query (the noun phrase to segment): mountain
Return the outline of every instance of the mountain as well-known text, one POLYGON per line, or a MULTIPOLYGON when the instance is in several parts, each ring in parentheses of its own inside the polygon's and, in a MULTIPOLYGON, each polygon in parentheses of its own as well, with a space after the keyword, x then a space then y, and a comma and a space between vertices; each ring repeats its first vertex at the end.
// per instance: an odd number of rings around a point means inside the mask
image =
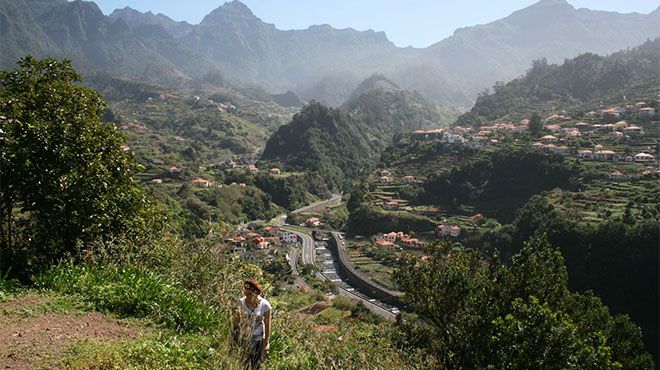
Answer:
POLYGON ((93 2, 54 0, 16 0, 0 2, 0 47, 0 68, 14 68, 16 60, 24 54, 71 58, 79 70, 99 69, 152 82, 176 85, 213 71, 221 73, 230 82, 247 86, 257 85, 269 92, 292 91, 306 101, 317 100, 336 107, 345 101, 358 83, 374 73, 385 74, 395 83, 405 89, 418 91, 427 98, 443 104, 470 106, 479 92, 499 81, 507 81, 525 72, 533 60, 545 57, 551 64, 588 52, 606 54, 641 44, 645 39, 660 37, 660 9, 647 14, 623 14, 574 8, 564 0, 544 0, 490 23, 458 29, 453 35, 425 49, 396 47, 383 32, 336 29, 328 25, 314 25, 302 30, 281 30, 263 21, 238 0, 225 3, 211 12, 197 25, 177 22, 162 14, 142 13, 130 8, 118 9, 106 18, 93 2))
POLYGON ((272 100, 278 104, 284 107, 303 107, 304 103, 296 94, 290 91, 285 92, 287 93, 279 94, 275 94, 271 95, 272 100))
POLYGON ((114 21, 121 18, 133 28, 136 28, 141 25, 156 25, 160 26, 173 36, 176 37, 180 37, 190 32, 194 27, 194 26, 184 21, 180 22, 175 21, 163 14, 154 14, 151 12, 142 13, 127 6, 122 9, 116 9, 109 16, 110 19, 114 21))
POLYGON ((626 96, 625 90, 631 86, 643 84, 657 86, 660 81, 660 37, 632 49, 615 53, 605 57, 590 53, 580 55, 572 59, 567 59, 562 65, 550 64, 545 59, 535 60, 526 74, 505 84, 497 84, 491 92, 480 95, 472 109, 459 118, 458 124, 476 125, 480 123, 500 119, 516 119, 531 115, 530 107, 538 108, 544 105, 555 106, 559 103, 575 105, 595 100, 604 100, 607 95, 615 94, 626 96))
POLYGON ((284 163, 287 169, 296 169, 319 173, 327 182, 336 188, 342 188, 353 179, 366 174, 374 166, 382 151, 392 140, 392 135, 433 125, 442 119, 434 107, 418 94, 414 94, 401 89, 382 75, 375 75, 362 82, 352 95, 351 99, 344 104, 342 110, 326 107, 317 102, 310 103, 294 116, 291 122, 280 127, 267 142, 262 158, 263 162, 284 163))
MULTIPOLYGON (((263 86, 273 89, 293 89, 297 84, 324 73, 329 73, 336 69, 346 69, 349 62, 356 71, 365 70, 361 65, 366 61, 384 53, 393 52, 398 49, 386 38, 385 33, 369 31, 359 32, 352 29, 337 30, 327 25, 312 26, 305 30, 282 31, 256 17, 247 6, 236 0, 225 4, 209 13, 194 30, 183 37, 182 41, 192 48, 204 51, 207 56, 217 62, 228 76, 234 76, 244 82, 257 82, 263 86)), ((373 69, 370 62, 367 69, 373 69)))
POLYGON ((507 81, 525 72, 532 61, 543 57, 553 64, 586 52, 590 52, 604 55, 623 49, 641 44, 648 39, 660 36, 660 8, 647 15, 635 13, 623 14, 585 9, 576 9, 564 0, 542 0, 505 18, 484 25, 462 28, 455 31, 454 35, 431 46, 424 51, 426 63, 443 75, 449 72, 456 77, 454 81, 461 84, 464 91, 473 96, 479 91, 497 81, 507 81))

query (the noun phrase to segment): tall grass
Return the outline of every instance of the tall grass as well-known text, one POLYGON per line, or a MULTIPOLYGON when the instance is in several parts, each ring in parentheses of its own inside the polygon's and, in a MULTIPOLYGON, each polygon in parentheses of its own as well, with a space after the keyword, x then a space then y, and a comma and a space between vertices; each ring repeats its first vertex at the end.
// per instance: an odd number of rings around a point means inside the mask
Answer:
POLYGON ((37 286, 68 294, 76 294, 94 305, 96 309, 112 312, 120 316, 127 317, 148 318, 171 329, 184 332, 198 332, 215 330, 228 319, 228 315, 218 308, 207 304, 175 282, 171 281, 152 271, 140 271, 131 267, 115 265, 78 265, 63 264, 52 267, 37 278, 37 286))

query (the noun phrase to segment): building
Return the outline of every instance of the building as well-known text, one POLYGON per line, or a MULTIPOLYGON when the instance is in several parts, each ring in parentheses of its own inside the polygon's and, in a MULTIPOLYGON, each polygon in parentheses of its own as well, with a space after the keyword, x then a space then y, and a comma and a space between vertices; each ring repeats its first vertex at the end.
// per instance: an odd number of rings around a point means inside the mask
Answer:
POLYGON ((389 183, 391 182, 391 178, 388 176, 381 176, 379 179, 380 182, 383 183, 389 183))
POLYGON ((394 245, 395 244, 387 240, 381 239, 377 239, 375 242, 376 245, 382 247, 393 247, 394 245))
POLYGON ((278 175, 281 174, 281 170, 278 168, 271 168, 270 170, 270 174, 278 175))
POLYGON ((400 203, 396 201, 392 201, 384 203, 383 208, 387 210, 398 210, 400 206, 400 203))
POLYGON ((211 187, 212 183, 209 180, 201 178, 196 178, 192 180, 193 185, 200 187, 203 187, 207 188, 211 187))
POLYGON ((248 170, 252 173, 254 173, 258 172, 258 168, 253 164, 249 165, 248 166, 248 170))
POLYGON ((638 118, 641 119, 646 119, 651 118, 655 116, 655 109, 651 107, 646 107, 644 108, 638 109, 638 118))
POLYGON ((578 157, 584 159, 592 159, 593 157, 594 156, 592 151, 590 150, 579 150, 578 153, 578 157))
POLYGON ((598 160, 610 161, 614 159, 615 152, 611 150, 599 150, 594 153, 594 158, 598 160))
POLYGON ((452 237, 456 237, 460 236, 461 230, 461 229, 459 226, 455 225, 450 228, 450 234, 452 237))
POLYGON ((389 170, 385 169, 381 169, 379 173, 381 177, 388 177, 392 176, 392 174, 389 170))
POLYGON ((645 153, 639 153, 634 156, 634 161, 638 163, 649 162, 653 162, 655 161, 655 157, 652 155, 645 153))
POLYGON ((620 110, 617 108, 610 108, 612 109, 608 109, 602 110, 601 117, 603 120, 608 121, 619 119, 621 115, 620 110))
POLYGON ((305 222, 308 226, 312 227, 316 227, 320 226, 320 219, 316 217, 309 217, 305 222))
POLYGON ((631 126, 624 128, 623 133, 628 135, 631 136, 640 136, 644 135, 644 132, 641 127, 632 125, 633 126, 631 126))
POLYGON ((413 176, 408 175, 403 177, 403 181, 407 183, 414 183, 415 181, 415 177, 413 176))
POLYGON ((162 179, 158 178, 154 178, 156 179, 152 179, 151 182, 152 183, 156 184, 160 184, 162 183, 162 179))
POLYGON ((541 140, 542 142, 547 143, 552 143, 557 142, 558 139, 555 136, 551 135, 546 135, 541 138, 541 140))
POLYGON ((619 171, 614 171, 610 173, 609 178, 612 180, 618 180, 622 178, 623 176, 623 174, 619 171))

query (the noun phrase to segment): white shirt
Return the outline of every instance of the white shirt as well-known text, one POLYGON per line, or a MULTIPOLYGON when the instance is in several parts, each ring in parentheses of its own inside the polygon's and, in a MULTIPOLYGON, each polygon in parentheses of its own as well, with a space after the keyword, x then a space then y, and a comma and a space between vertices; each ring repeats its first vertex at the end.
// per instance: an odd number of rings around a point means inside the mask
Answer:
POLYGON ((239 300, 238 304, 241 314, 246 316, 247 318, 246 328, 252 328, 252 341, 264 340, 265 336, 265 332, 264 317, 272 308, 271 304, 265 299, 261 297, 258 297, 258 302, 256 307, 252 309, 245 304, 246 297, 244 297, 239 300))

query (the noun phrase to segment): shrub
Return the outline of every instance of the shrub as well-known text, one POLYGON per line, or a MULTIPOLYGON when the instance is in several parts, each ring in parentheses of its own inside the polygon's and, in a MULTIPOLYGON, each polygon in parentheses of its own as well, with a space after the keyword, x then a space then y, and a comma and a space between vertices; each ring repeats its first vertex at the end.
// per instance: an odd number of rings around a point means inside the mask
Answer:
POLYGON ((51 268, 38 277, 36 285, 67 294, 78 294, 91 303, 98 309, 112 312, 124 317, 129 316, 141 318, 150 318, 166 327, 180 331, 204 331, 216 328, 227 319, 226 315, 217 308, 208 305, 178 284, 168 280, 151 271, 139 271, 130 267, 115 265, 79 265, 61 264, 51 268))

